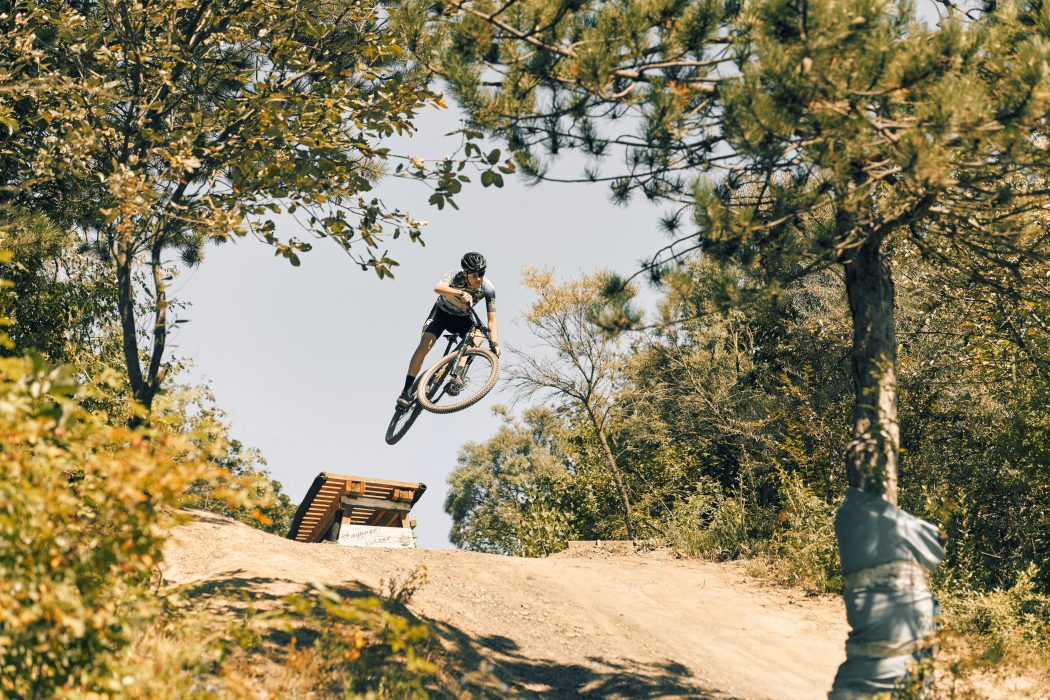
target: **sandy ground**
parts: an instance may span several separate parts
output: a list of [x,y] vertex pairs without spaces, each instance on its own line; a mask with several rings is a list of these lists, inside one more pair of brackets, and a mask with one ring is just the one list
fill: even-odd
[[348,548],[332,544],[303,544],[272,536],[219,516],[196,512],[194,521],[178,530],[165,555],[164,578],[169,583],[232,587],[262,598],[295,592],[312,583],[378,593],[425,565],[428,580],[408,604],[412,613],[432,624],[445,644],[466,659],[492,661],[497,676],[522,695],[549,698],[779,698],[797,700],[824,698],[843,655],[847,630],[841,601],[832,597],[809,597],[748,576],[739,566],[677,559],[664,552],[637,551],[629,544],[576,543],[567,551],[547,559],[525,559],[459,551]]

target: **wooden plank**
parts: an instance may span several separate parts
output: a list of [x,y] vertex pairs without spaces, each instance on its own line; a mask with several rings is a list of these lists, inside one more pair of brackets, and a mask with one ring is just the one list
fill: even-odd
[[340,499],[346,488],[345,481],[337,479],[327,479],[319,490],[307,512],[304,516],[297,535],[304,535],[307,542],[318,542],[324,539],[331,526],[340,507]]
[[344,495],[341,500],[344,505],[355,507],[366,507],[384,510],[391,510],[408,512],[411,508],[410,504],[397,503],[390,501],[372,498],[363,497],[359,497]]
[[425,485],[417,482],[404,482],[391,480],[364,478],[357,476],[335,473],[325,472],[323,473],[327,480],[331,481],[339,479],[347,482],[356,481],[365,483],[370,485],[374,484],[380,486],[406,488],[418,490],[425,490]]

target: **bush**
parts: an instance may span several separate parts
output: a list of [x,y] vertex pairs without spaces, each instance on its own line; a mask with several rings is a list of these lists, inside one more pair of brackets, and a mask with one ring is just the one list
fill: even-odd
[[798,475],[783,475],[782,483],[783,508],[774,522],[774,531],[766,550],[774,560],[773,568],[778,577],[789,583],[798,584],[817,592],[842,591],[843,582],[834,526],[834,507],[826,503],[804,485]]
[[1045,662],[1050,661],[1050,596],[1039,592],[1035,582],[1039,572],[1035,564],[1020,573],[1011,587],[995,589],[989,592],[966,591],[961,593],[949,592],[942,595],[943,620],[946,634],[960,634],[970,637],[973,642],[979,643],[978,658],[981,662],[996,663],[1003,659],[1022,660],[1040,658]]
[[188,486],[198,480],[212,478],[215,467],[199,457],[190,441],[162,430],[112,426],[104,415],[85,409],[71,397],[90,398],[90,390],[76,388],[65,372],[45,366],[42,360],[0,359],[0,698],[32,699],[117,690],[119,682],[111,671],[112,653],[127,645],[130,631],[150,610],[149,584],[175,507]]
[[715,481],[705,477],[698,484],[694,494],[674,508],[668,519],[665,536],[670,547],[688,555],[713,557],[723,559],[745,556],[753,551],[755,544],[752,534],[753,517],[741,500],[725,495]]
[[520,519],[516,529],[517,550],[513,554],[525,557],[544,557],[564,549],[572,535],[571,516],[553,499],[537,489],[531,489],[525,496]]
[[756,502],[724,494],[716,481],[705,477],[698,483],[694,494],[674,508],[667,520],[665,535],[667,545],[683,554],[724,559],[759,556],[769,565],[773,576],[783,581],[821,592],[841,590],[842,580],[834,524],[834,509],[806,487],[798,475],[781,474],[777,491],[780,508],[774,514]]
[[119,659],[120,668],[132,679],[127,688],[127,697],[144,699],[161,697],[247,700],[262,697],[314,697],[376,700],[380,699],[502,697],[508,691],[485,664],[478,670],[465,673],[445,656],[432,628],[412,618],[403,607],[426,581],[426,570],[422,566],[400,581],[385,582],[379,595],[357,595],[320,587],[273,601],[263,610],[252,607],[261,600],[252,591],[216,588],[203,595],[200,591],[172,592],[165,596],[165,610]]

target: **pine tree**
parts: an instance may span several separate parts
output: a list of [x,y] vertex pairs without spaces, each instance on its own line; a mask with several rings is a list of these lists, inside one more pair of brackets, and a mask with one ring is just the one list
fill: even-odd
[[[850,485],[895,504],[900,450],[893,261],[901,253],[921,258],[948,283],[962,279],[1014,298],[1046,294],[1050,245],[1046,217],[1050,160],[1046,118],[1050,102],[1050,4],[1037,0],[1005,0],[966,13],[945,2],[936,21],[922,21],[912,3],[887,0],[697,0],[618,0],[611,2],[556,2],[552,0],[446,0],[437,6],[404,6],[400,16],[420,28],[414,48],[421,62],[442,74],[476,126],[507,141],[525,173],[536,179],[551,178],[550,159],[569,148],[603,161],[578,179],[608,181],[617,202],[639,194],[670,206],[665,225],[679,237],[651,259],[652,272],[695,253],[762,268],[769,281],[760,292],[769,294],[817,270],[839,269],[844,277],[852,323],[853,435],[844,461]],[[1041,333],[1049,330],[1045,319],[1033,319]]]

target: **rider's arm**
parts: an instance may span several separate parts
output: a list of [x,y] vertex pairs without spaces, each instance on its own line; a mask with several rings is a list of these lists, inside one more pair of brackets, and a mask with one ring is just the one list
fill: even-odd
[[489,334],[490,346],[495,348],[498,347],[498,327],[496,313],[495,297],[494,293],[487,301],[486,305],[487,309],[487,324],[489,328]]
[[498,331],[496,315],[494,311],[489,311],[487,318],[487,324],[489,328],[490,343],[494,345],[498,345]]
[[435,285],[434,290],[437,294],[469,304],[473,300],[469,293],[462,289],[455,289],[449,285],[447,279],[443,279]]

